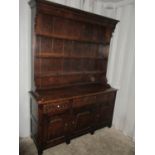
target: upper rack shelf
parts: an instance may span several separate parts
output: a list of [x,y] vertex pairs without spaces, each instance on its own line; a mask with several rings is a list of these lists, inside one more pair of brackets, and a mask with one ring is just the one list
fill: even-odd
[[37,53],[36,56],[38,58],[58,58],[73,59],[106,59],[106,58],[102,56],[103,57],[99,56],[101,57],[97,56],[72,56],[68,55],[70,56],[66,55],[53,53],[47,52],[45,53]]
[[76,37],[74,37],[63,35],[50,34],[41,32],[36,32],[36,35],[40,37],[44,37],[53,38],[65,40],[75,41],[89,43],[91,44],[92,43],[106,45],[104,46],[111,44],[103,41],[92,40],[84,39]]

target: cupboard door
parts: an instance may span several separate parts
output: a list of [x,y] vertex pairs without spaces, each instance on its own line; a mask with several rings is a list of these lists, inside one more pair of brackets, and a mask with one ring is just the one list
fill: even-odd
[[90,127],[91,129],[92,121],[92,116],[93,116],[92,112],[92,108],[89,104],[89,106],[82,107],[80,108],[76,108],[72,111],[74,111],[74,119],[72,123],[73,123],[74,127],[74,132],[78,132],[89,129]]
[[49,141],[59,139],[64,138],[67,132],[68,128],[68,117],[70,117],[66,114],[60,114],[62,115],[58,115],[52,116],[47,119],[47,123],[46,130],[45,132],[47,141]]

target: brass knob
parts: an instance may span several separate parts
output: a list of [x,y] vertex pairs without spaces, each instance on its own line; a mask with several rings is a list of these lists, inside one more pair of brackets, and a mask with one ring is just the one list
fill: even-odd
[[60,108],[60,105],[57,105],[58,108]]

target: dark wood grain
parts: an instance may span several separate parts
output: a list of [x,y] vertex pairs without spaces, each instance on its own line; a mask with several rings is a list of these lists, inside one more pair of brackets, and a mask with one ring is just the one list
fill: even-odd
[[69,144],[71,139],[82,135],[88,133],[92,134],[98,129],[106,126],[111,127],[115,100],[117,90],[112,88],[107,84],[106,75],[110,42],[113,32],[118,21],[113,19],[108,18],[68,7],[54,3],[42,0],[31,0],[30,4],[32,12],[32,58],[31,64],[32,68],[31,85],[31,89],[30,93],[31,97],[31,135],[37,147],[39,155],[41,155],[44,149],[54,146],[63,142]]

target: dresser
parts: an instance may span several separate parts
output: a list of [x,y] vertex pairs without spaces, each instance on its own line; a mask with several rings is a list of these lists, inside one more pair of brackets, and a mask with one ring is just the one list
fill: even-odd
[[48,148],[64,142],[69,143],[74,138],[89,133],[93,134],[96,130],[105,127],[111,127],[116,94],[117,90],[108,85],[107,82],[106,75],[109,51],[110,41],[116,25],[119,21],[112,19],[75,9],[58,4],[42,0],[32,0],[29,2],[31,9],[31,29],[32,35],[31,40],[32,44],[31,59],[31,83],[30,100],[31,122],[31,136],[35,143],[38,150],[38,155],[42,154],[44,150]]

